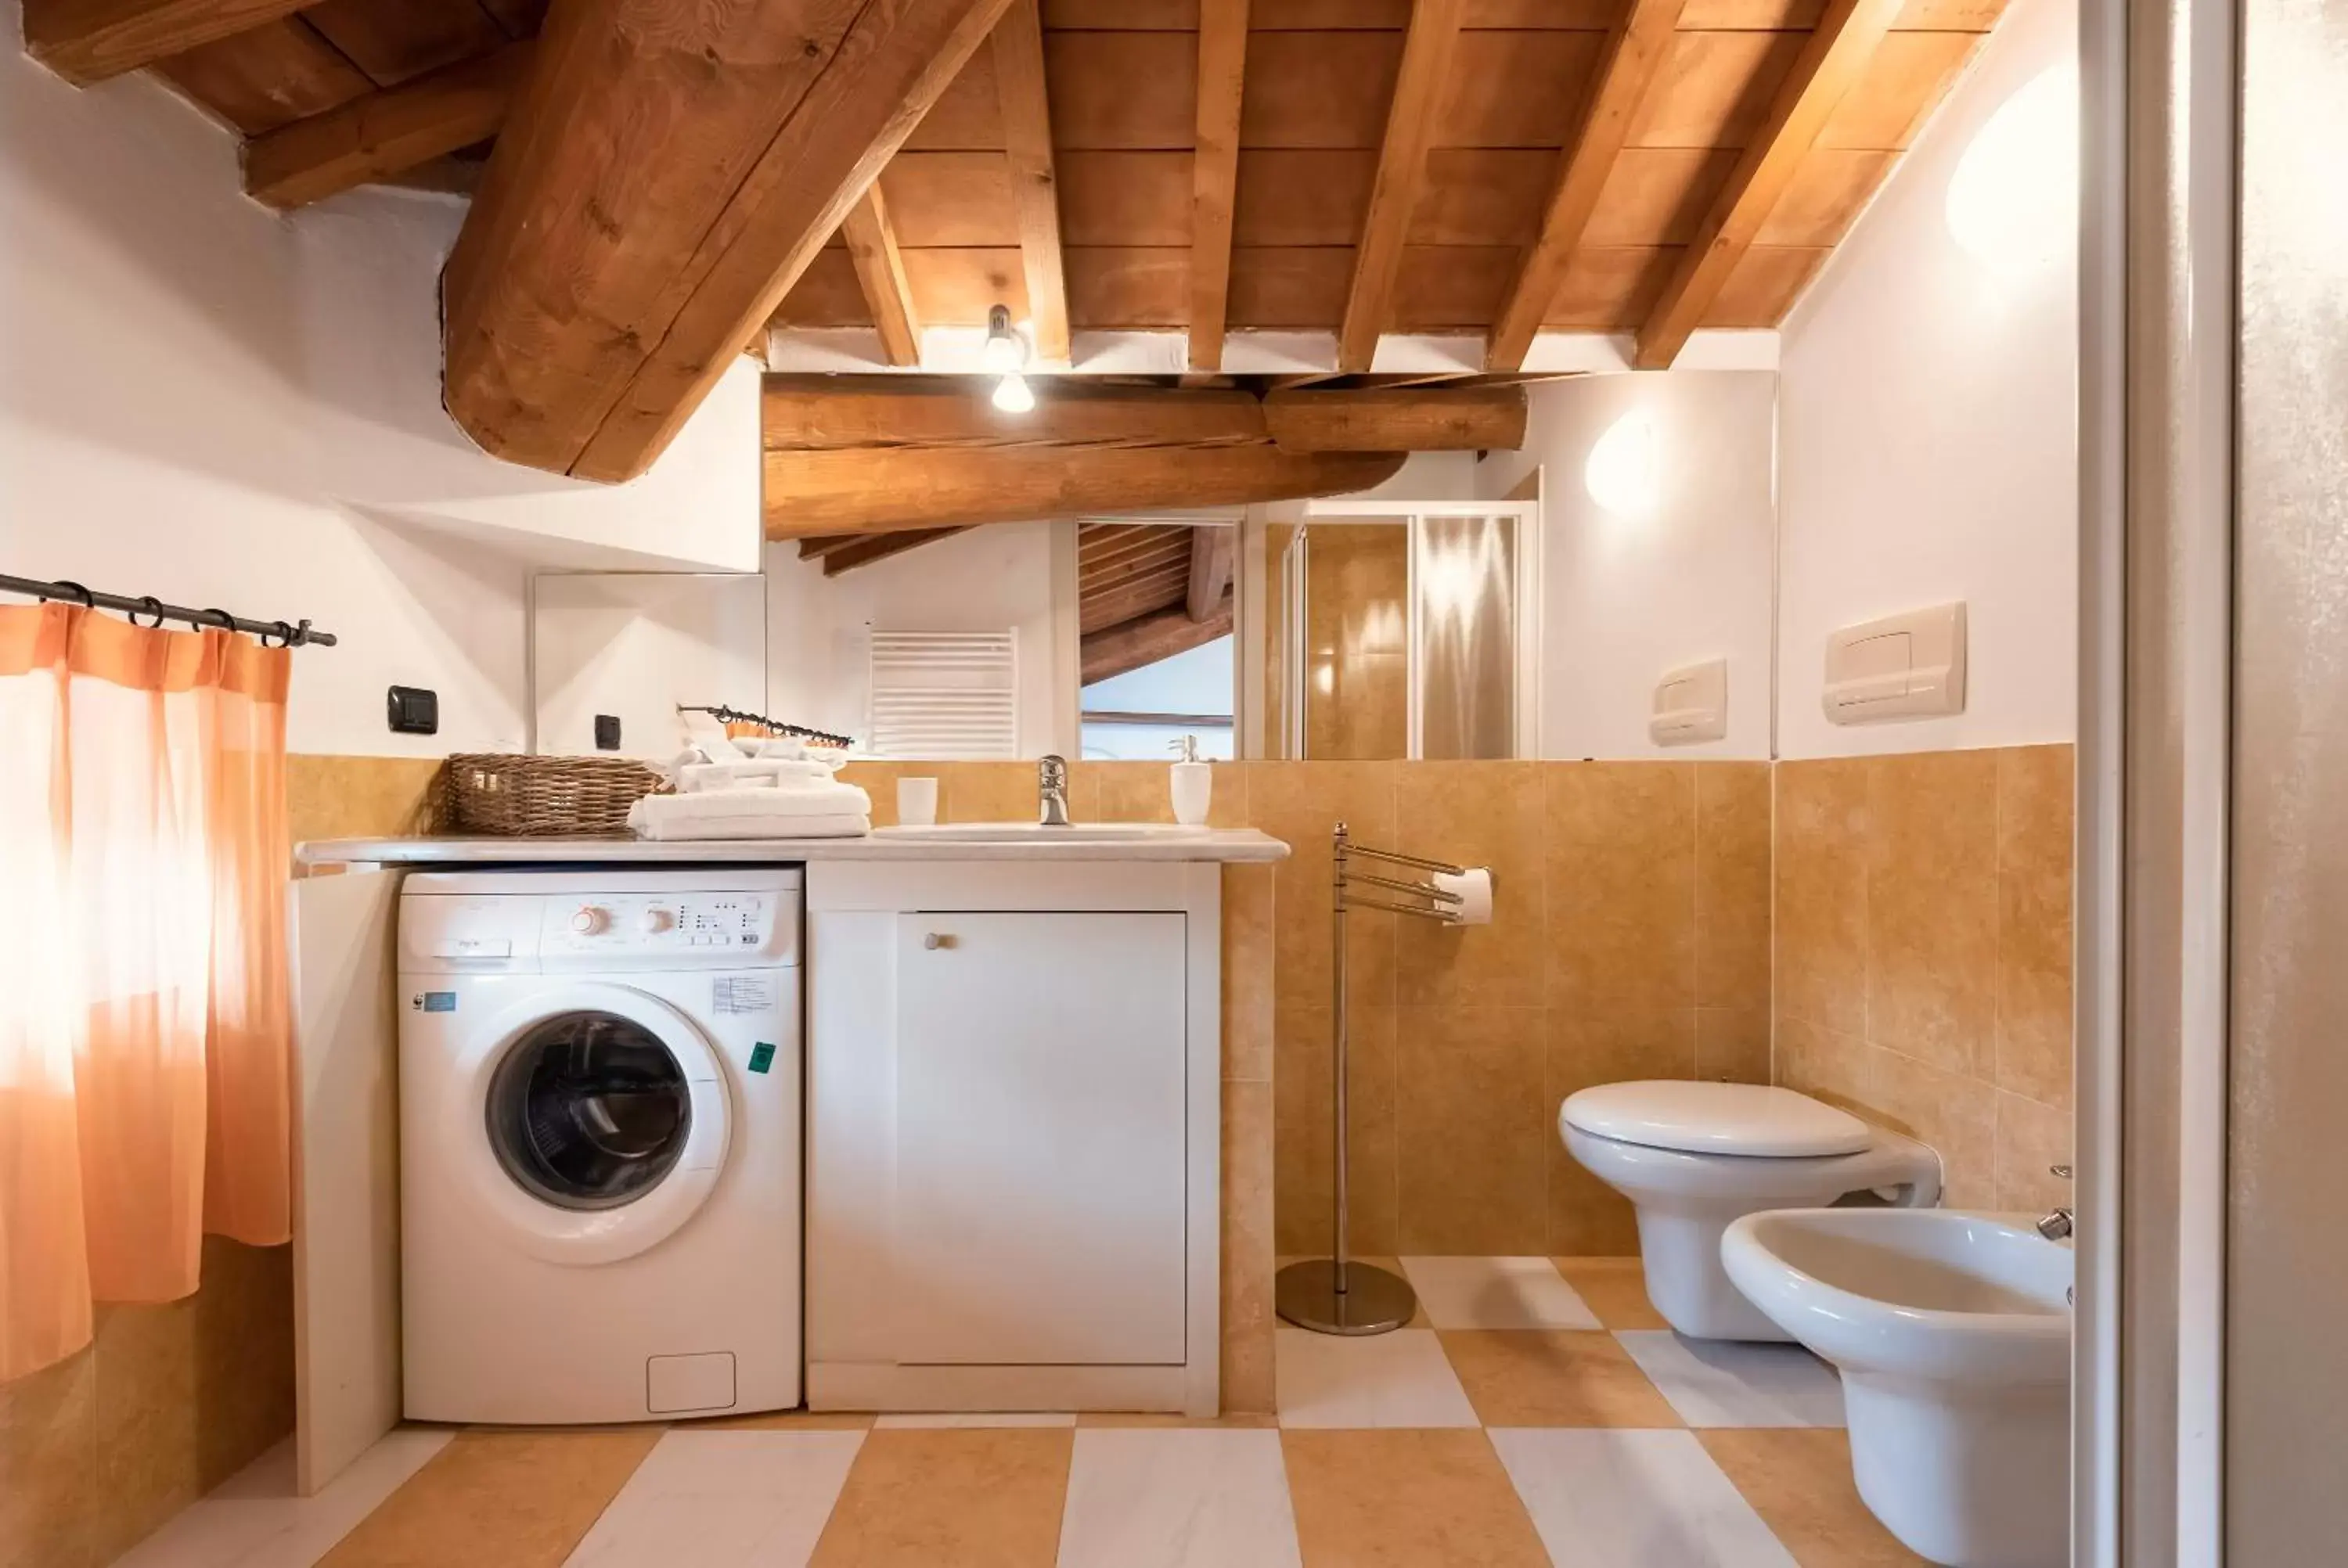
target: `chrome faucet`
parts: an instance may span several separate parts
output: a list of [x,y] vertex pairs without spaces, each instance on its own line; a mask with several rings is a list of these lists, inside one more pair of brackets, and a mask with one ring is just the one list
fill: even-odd
[[1046,754],[1039,762],[1039,825],[1045,826],[1066,826],[1071,825],[1068,814],[1066,793],[1066,762],[1057,754]]
[[[2041,1235],[2050,1240],[2060,1241],[2071,1237],[2075,1228],[2075,1210],[2070,1204],[2057,1207],[2036,1222],[2036,1228]],[[2073,1170],[2069,1164],[2057,1164],[2049,1167],[2051,1174],[2066,1181],[2072,1179]]]

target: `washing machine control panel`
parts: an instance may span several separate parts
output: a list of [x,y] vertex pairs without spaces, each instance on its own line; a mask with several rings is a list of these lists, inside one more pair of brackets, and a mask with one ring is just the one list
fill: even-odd
[[625,955],[718,964],[771,961],[795,947],[796,902],[767,892],[685,892],[546,898],[540,946],[543,958]]

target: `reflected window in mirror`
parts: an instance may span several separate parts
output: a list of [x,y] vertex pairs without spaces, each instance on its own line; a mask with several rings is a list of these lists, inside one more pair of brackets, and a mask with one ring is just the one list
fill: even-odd
[[1088,760],[1164,760],[1182,735],[1196,735],[1201,757],[1230,760],[1235,752],[1235,579],[1241,528],[1231,522],[1087,522],[1079,526],[1076,541],[1080,681],[1081,756]]

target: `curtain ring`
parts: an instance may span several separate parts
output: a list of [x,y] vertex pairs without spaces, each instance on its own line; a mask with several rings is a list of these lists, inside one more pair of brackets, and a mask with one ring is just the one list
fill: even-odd
[[229,612],[215,607],[206,607],[191,619],[198,624],[202,624],[205,618],[213,618],[220,629],[233,634],[238,629],[235,620]]
[[67,579],[57,579],[52,586],[71,590],[73,594],[78,597],[81,608],[93,610],[97,608],[93,593],[85,585]]
[[[285,645],[289,647],[306,644],[310,641],[312,621],[305,618],[299,621],[298,625],[291,629]],[[281,627],[285,624],[282,621],[278,623]]]
[[[260,646],[265,649],[273,647],[282,648],[291,647],[295,630],[281,619],[255,634]],[[273,644],[270,640],[273,634],[278,640]]]
[[166,618],[161,601],[152,595],[141,597],[136,608],[125,611],[126,618],[133,627],[141,625],[136,620],[137,614],[141,609],[154,617],[153,623],[144,629],[156,629],[160,627]]

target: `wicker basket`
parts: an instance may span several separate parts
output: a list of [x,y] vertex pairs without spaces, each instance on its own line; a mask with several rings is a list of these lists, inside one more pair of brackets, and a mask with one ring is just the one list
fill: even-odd
[[660,776],[639,763],[612,758],[485,753],[449,755],[441,769],[434,793],[434,826],[437,833],[491,836],[582,836],[625,835],[628,812],[634,801],[664,788]]

